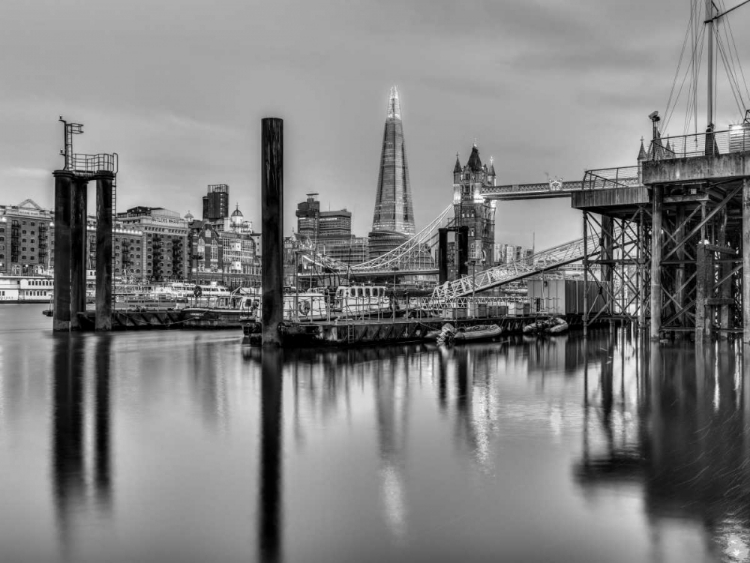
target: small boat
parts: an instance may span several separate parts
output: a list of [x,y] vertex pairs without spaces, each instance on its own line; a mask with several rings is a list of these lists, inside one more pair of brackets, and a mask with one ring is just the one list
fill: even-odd
[[562,318],[557,317],[549,321],[551,326],[546,327],[546,332],[553,334],[558,334],[563,333],[567,331],[569,327],[568,323]]
[[453,339],[458,342],[465,341],[486,340],[494,338],[502,334],[502,328],[496,325],[477,325],[458,329]]
[[425,336],[425,340],[435,340],[440,344],[449,344],[452,342],[464,342],[473,341],[490,340],[502,334],[502,328],[497,325],[477,325],[455,329],[450,323],[446,323],[441,330],[436,330],[428,332]]
[[529,324],[523,327],[523,334],[530,335],[540,333],[545,331],[548,327],[548,319],[543,319],[545,320],[540,319]]
[[523,327],[523,333],[526,335],[532,335],[544,333],[555,334],[566,332],[569,327],[568,323],[563,319],[559,317],[551,317],[553,318],[540,319]]

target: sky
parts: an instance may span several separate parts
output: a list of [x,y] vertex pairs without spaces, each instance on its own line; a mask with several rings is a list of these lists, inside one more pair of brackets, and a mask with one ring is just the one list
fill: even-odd
[[[16,204],[29,197],[44,207],[53,207],[53,170],[62,168],[63,132],[57,117],[84,124],[84,134],[75,137],[75,153],[119,153],[118,211],[141,204],[201,215],[201,199],[209,184],[229,183],[231,202],[260,228],[260,138],[262,117],[284,118],[285,233],[295,228],[294,208],[310,192],[318,192],[323,208],[352,210],[354,234],[365,237],[371,226],[389,87],[398,85],[417,228],[423,227],[452,201],[452,169],[457,151],[463,164],[476,141],[483,161],[493,156],[499,184],[542,182],[549,177],[579,180],[586,169],[635,165],[641,136],[650,137],[649,113],[666,109],[690,14],[690,0],[548,0],[447,2],[440,0],[272,0],[1,0],[0,5],[0,184],[2,204]],[[533,232],[538,249],[581,237],[581,218],[566,199],[499,203],[496,216],[496,241],[530,246]],[[719,80],[716,127],[722,129],[740,115],[727,86]],[[750,25],[750,5],[732,12],[732,29],[739,31]],[[734,32],[741,62],[750,58],[750,38]],[[673,118],[668,134],[683,134],[683,116]],[[705,95],[700,96],[699,122],[705,127]]]

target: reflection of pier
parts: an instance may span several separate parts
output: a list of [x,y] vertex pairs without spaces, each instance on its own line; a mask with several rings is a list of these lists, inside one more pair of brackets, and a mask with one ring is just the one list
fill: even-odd
[[[78,337],[61,337],[55,342],[52,417],[52,477],[59,532],[63,547],[67,554],[72,555],[77,522],[82,512],[90,508],[92,498],[97,509],[109,513],[112,504],[110,389],[110,340],[104,336],[96,342],[94,349],[95,376],[93,381],[85,381],[82,368],[87,354],[86,343]],[[87,395],[94,396],[93,417],[87,417],[85,413]],[[93,435],[93,453],[87,455],[85,435]],[[93,385],[93,393],[85,393],[86,385]],[[87,431],[86,426],[88,420],[93,421],[93,428]]]
[[[750,495],[748,404],[749,374],[746,366],[741,370],[737,349],[728,343],[720,343],[715,347],[704,347],[700,344],[669,348],[653,345],[632,362],[629,370],[638,369],[636,402],[638,414],[632,425],[624,424],[626,411],[618,407],[618,392],[615,385],[616,376],[609,363],[598,361],[603,390],[598,399],[587,406],[585,417],[583,457],[576,467],[577,480],[584,490],[593,493],[613,483],[642,487],[648,514],[655,519],[675,517],[695,519],[720,545],[725,543],[736,522],[746,522],[750,516],[746,505]],[[600,412],[599,427],[605,442],[597,446],[593,438],[597,431],[590,421],[592,412]],[[595,364],[589,368],[589,373],[598,369]]]

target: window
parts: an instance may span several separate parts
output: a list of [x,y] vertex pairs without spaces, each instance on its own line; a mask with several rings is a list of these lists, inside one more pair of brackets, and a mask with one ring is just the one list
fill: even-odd
[[31,222],[30,225],[31,226],[35,226],[35,222]]
[[[22,234],[26,235],[24,234],[27,234],[27,232],[28,231],[24,230],[23,229]],[[25,225],[25,222],[24,223]]]

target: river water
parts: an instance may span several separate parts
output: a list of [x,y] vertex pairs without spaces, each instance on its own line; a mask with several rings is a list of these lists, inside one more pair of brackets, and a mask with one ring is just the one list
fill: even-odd
[[123,561],[275,561],[296,562],[375,561],[642,562],[750,561],[750,401],[739,348],[731,344],[640,346],[630,333],[561,336],[546,340],[524,339],[443,349],[422,345],[337,351],[287,351],[281,354],[242,348],[240,332],[159,331],[104,334],[54,335],[40,305],[0,306],[0,561],[118,562]]

